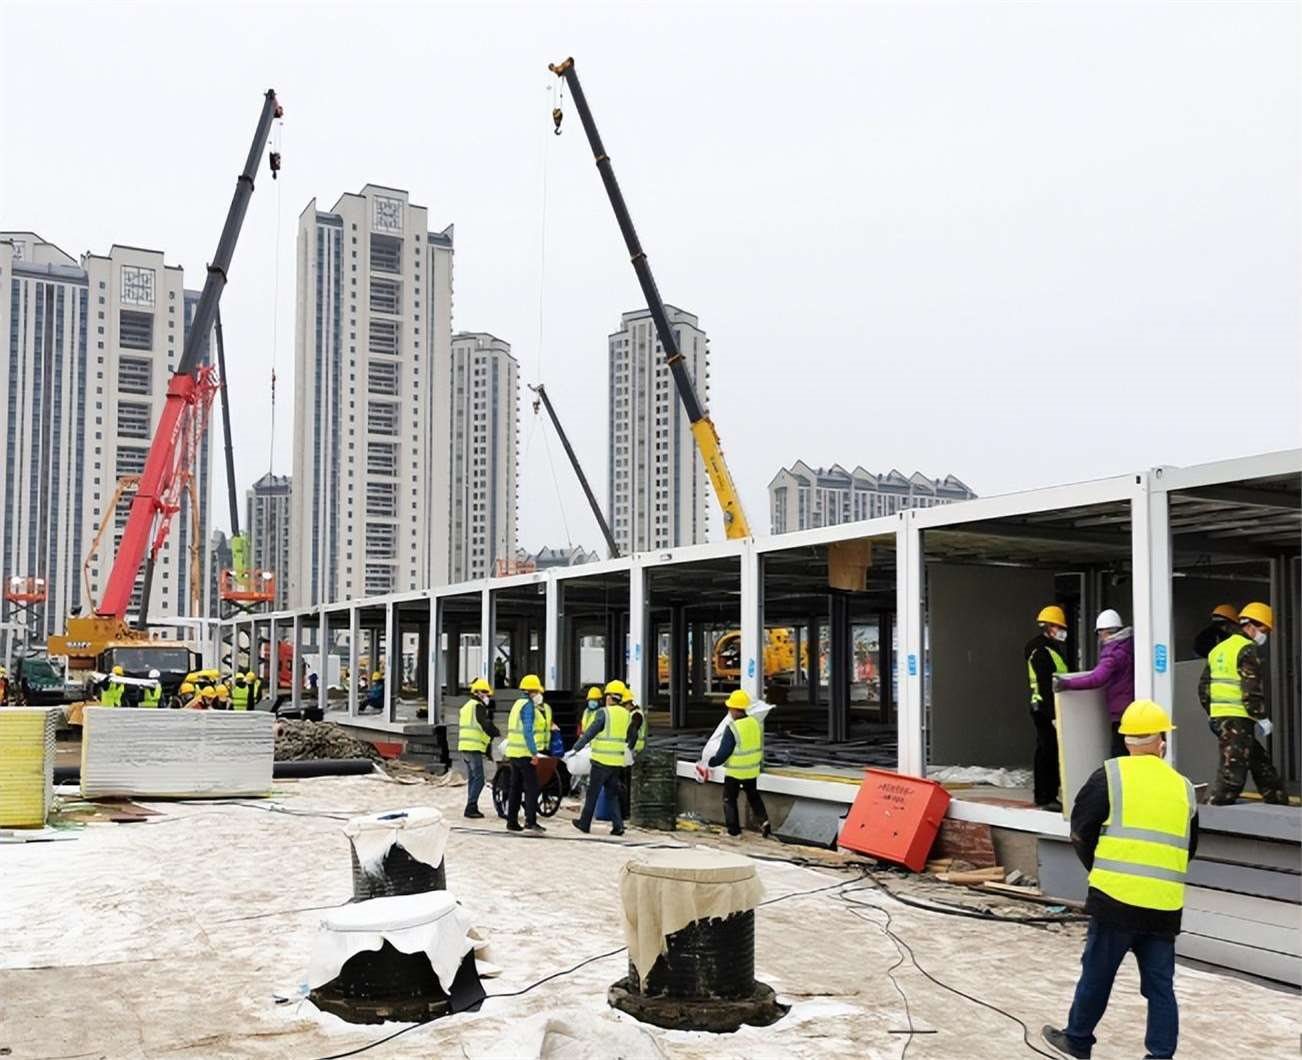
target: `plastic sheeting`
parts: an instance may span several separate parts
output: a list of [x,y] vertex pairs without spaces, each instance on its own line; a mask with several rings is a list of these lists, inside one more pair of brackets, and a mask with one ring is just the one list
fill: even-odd
[[977,766],[927,766],[926,779],[943,784],[982,784],[1004,788],[1023,788],[1032,785],[1033,777],[1031,770],[1018,768],[997,768]]
[[392,811],[354,818],[346,824],[344,831],[352,843],[362,869],[369,875],[382,875],[384,858],[395,844],[399,845],[414,859],[435,868],[443,861],[451,826],[440,811],[432,807],[414,807],[409,809]]
[[699,847],[651,851],[625,864],[620,878],[624,931],[630,958],[643,982],[666,949],[668,936],[700,920],[722,918],[755,908],[765,893],[753,861],[741,855]]
[[469,916],[447,891],[378,898],[334,909],[322,919],[306,978],[309,988],[316,989],[335,979],[347,961],[357,953],[380,949],[385,941],[404,954],[425,953],[444,991],[449,990],[464,957],[475,945]]
[[274,718],[270,713],[257,711],[196,711],[90,707],[85,710],[82,746],[81,791],[85,797],[117,796],[200,797],[264,794],[273,788]]
[[[708,762],[719,750],[724,732],[727,727],[730,716],[726,711],[704,746],[698,762],[700,766],[708,766]],[[757,700],[747,710],[747,715],[756,719],[763,725],[767,714],[773,709],[773,705]],[[708,777],[702,778],[699,768],[697,774],[698,783],[708,779],[721,784],[724,778],[724,767],[718,766],[708,770]]]

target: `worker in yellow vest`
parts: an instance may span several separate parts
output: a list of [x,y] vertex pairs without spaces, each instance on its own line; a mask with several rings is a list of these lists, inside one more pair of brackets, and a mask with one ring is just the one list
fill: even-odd
[[624,777],[628,753],[637,740],[641,719],[640,714],[635,725],[633,714],[623,705],[626,694],[631,700],[631,694],[621,681],[614,680],[607,684],[604,705],[596,711],[592,721],[566,757],[570,757],[591,744],[591,774],[580,817],[571,823],[579,830],[588,834],[600,792],[605,790],[611,821],[611,836],[624,835]]
[[763,730],[761,722],[746,712],[752,703],[751,697],[743,689],[736,689],[727,697],[726,704],[730,720],[723,733],[719,749],[707,764],[709,768],[724,766],[724,814],[728,835],[740,837],[741,831],[738,797],[744,790],[752,814],[759,822],[760,831],[766,838],[771,832],[767,811],[758,789],[758,777],[761,771],[763,752]]
[[582,735],[590,725],[595,715],[602,705],[603,701],[603,693],[601,688],[594,685],[587,690],[585,708],[582,714],[578,731],[578,735]]
[[1055,708],[1054,677],[1068,671],[1065,659],[1068,620],[1061,606],[1050,605],[1043,608],[1036,617],[1040,632],[1028,642],[1024,650],[1028,674],[1030,695],[1030,711],[1036,735],[1036,745],[1033,761],[1034,803],[1042,809],[1061,814],[1062,805],[1058,797],[1060,782],[1057,736],[1054,724]]
[[645,712],[635,701],[632,689],[625,687],[621,704],[630,712],[630,723],[635,734],[622,774],[622,798],[621,807],[623,815],[626,820],[631,816],[631,792],[633,783],[631,762],[636,760],[645,749],[648,727]]
[[[509,716],[506,755],[511,774],[507,827],[508,831],[527,831],[539,833],[546,831],[537,821],[537,808],[539,788],[536,766],[540,757],[545,755],[549,745],[552,723],[551,708],[544,702],[544,688],[539,678],[532,673],[522,677],[519,688],[525,695],[514,703]],[[524,807],[525,825],[519,824],[519,813],[522,802]]]
[[233,680],[233,684],[229,691],[229,698],[231,709],[239,711],[246,711],[250,708],[251,690],[248,684],[244,673],[236,671]]
[[148,676],[152,683],[144,688],[142,692],[140,706],[144,708],[160,708],[162,698],[161,675],[157,669],[151,669]]
[[245,682],[249,689],[249,706],[252,710],[262,698],[262,684],[254,671],[248,670],[244,675]]
[[119,707],[122,703],[124,691],[124,685],[114,678],[120,678],[124,676],[123,666],[115,665],[104,681],[100,692],[99,705],[107,707]]
[[483,818],[484,814],[478,809],[478,800],[485,783],[485,757],[492,739],[500,734],[491,718],[492,688],[485,678],[479,676],[470,684],[470,697],[460,709],[458,731],[458,750],[467,768],[467,798],[464,814],[465,818]]
[[1176,1054],[1179,1014],[1173,986],[1176,935],[1180,932],[1186,871],[1198,845],[1198,815],[1193,785],[1164,760],[1167,733],[1175,727],[1164,709],[1153,701],[1139,700],[1125,709],[1120,725],[1128,756],[1109,759],[1091,776],[1075,798],[1071,817],[1071,841],[1090,876],[1086,910],[1090,917],[1080,975],[1066,1028],[1043,1027],[1042,1037],[1067,1057],[1089,1058],[1095,1041],[1094,1031],[1105,1012],[1117,970],[1128,952],[1133,952],[1139,968],[1141,991],[1148,1005],[1145,1045],[1149,1057],[1168,1058]]
[[1274,627],[1273,611],[1268,604],[1254,602],[1246,605],[1239,614],[1239,632],[1233,633],[1210,650],[1199,687],[1200,701],[1209,714],[1212,728],[1220,743],[1220,765],[1208,798],[1209,803],[1217,805],[1233,804],[1243,792],[1249,770],[1264,802],[1288,805],[1288,794],[1266,750],[1254,736],[1258,729],[1267,737],[1272,730],[1266,699],[1259,647],[1264,646]]

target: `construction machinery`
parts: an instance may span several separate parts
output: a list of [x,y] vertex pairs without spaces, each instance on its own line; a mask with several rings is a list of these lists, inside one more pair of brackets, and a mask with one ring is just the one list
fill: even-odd
[[[164,406],[142,471],[138,480],[104,593],[91,614],[68,616],[64,633],[49,638],[49,654],[67,657],[69,671],[108,670],[118,664],[129,674],[160,670],[165,691],[171,694],[194,665],[193,653],[185,643],[151,638],[147,618],[155,565],[184,494],[195,495],[192,487],[194,456],[206,427],[210,404],[220,385],[216,369],[204,360],[234,251],[254,187],[254,181],[274,121],[284,114],[273,89],[267,91],[246,162],[239,176],[213,261],[208,265],[206,279],[185,339],[182,355],[168,386]],[[127,614],[143,564],[143,582],[136,629],[127,624]],[[268,158],[273,179],[280,168],[280,155],[273,150]],[[116,504],[110,507],[91,554],[103,535]]]
[[[665,307],[613,171],[612,165],[598,132],[571,57],[548,67],[568,87],[591,149],[653,321],[673,380],[722,512],[726,538],[732,539],[750,537],[749,526],[714,424],[701,402],[680,350],[676,334],[669,322]],[[560,134],[562,111],[558,106],[553,112],[555,131]]]

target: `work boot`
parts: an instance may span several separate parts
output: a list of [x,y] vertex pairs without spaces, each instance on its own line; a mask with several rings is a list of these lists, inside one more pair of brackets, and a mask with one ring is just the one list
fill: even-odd
[[525,830],[518,822],[508,821],[506,826],[506,830],[512,832],[521,832]]
[[1037,808],[1044,811],[1054,813],[1061,813],[1063,808],[1062,803],[1056,800],[1037,805]]
[[771,826],[769,820],[764,820],[760,827],[761,833],[764,838],[769,838],[771,835]]
[[1045,1041],[1065,1056],[1081,1060],[1089,1060],[1091,1053],[1089,1048],[1082,1049],[1073,1044],[1065,1031],[1046,1025],[1042,1029],[1042,1036]]
[[536,833],[543,833],[547,830],[543,826],[535,822],[536,823],[526,825],[524,828],[525,831]]
[[625,835],[625,829],[623,828],[617,829],[619,830],[612,829],[610,833],[611,836],[619,837]]
[[577,819],[573,819],[571,822],[574,828],[585,834],[589,834],[591,828],[583,826],[581,822]]
[[464,817],[469,818],[483,818],[484,814],[479,811],[477,807],[468,807],[464,813]]

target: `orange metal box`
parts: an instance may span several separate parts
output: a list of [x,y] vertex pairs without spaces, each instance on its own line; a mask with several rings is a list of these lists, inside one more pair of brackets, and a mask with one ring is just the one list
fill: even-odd
[[950,801],[950,795],[939,783],[889,771],[872,768],[865,770],[865,777],[844,824],[838,841],[840,846],[883,860],[903,864],[914,872],[923,870]]

